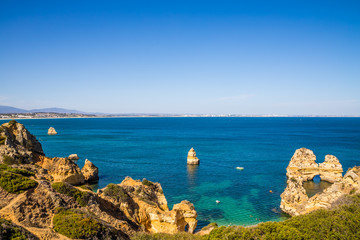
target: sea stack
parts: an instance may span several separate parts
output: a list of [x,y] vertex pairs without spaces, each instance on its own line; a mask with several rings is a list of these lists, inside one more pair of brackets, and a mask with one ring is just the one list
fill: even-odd
[[196,156],[196,152],[195,152],[194,148],[191,148],[188,153],[187,162],[187,164],[192,165],[199,165],[199,160]]
[[48,130],[48,135],[56,135],[57,133],[55,129],[56,128],[50,127]]

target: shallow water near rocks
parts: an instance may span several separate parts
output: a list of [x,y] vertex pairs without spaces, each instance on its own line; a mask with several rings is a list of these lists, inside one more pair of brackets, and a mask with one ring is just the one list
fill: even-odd
[[[76,152],[80,158],[78,164],[82,167],[86,158],[99,167],[100,177],[98,187],[102,188],[111,183],[119,183],[127,176],[137,179],[146,179],[161,183],[170,208],[174,204],[186,199],[193,202],[198,213],[198,229],[211,222],[216,222],[220,225],[251,225],[264,221],[277,221],[287,218],[279,211],[280,195],[286,186],[286,168],[295,150],[304,147],[313,150],[317,157],[317,162],[323,162],[325,154],[332,154],[339,158],[344,170],[360,164],[360,118],[90,118],[86,119],[42,119],[20,120],[40,141],[47,156],[67,156]],[[193,146],[200,161],[200,166],[187,166],[186,161],[187,153]],[[59,134],[52,136],[46,134],[50,126],[54,127]],[[237,170],[236,167],[244,167],[244,170]]]

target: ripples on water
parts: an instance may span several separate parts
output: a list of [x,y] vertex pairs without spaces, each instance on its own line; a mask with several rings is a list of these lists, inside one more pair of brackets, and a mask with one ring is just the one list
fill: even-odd
[[[145,178],[162,184],[170,208],[174,204],[186,199],[194,203],[198,214],[199,228],[211,222],[216,222],[221,225],[235,224],[240,225],[251,225],[263,221],[277,221],[285,218],[279,210],[280,196],[286,185],[286,168],[295,150],[302,147],[310,148],[317,156],[319,162],[323,162],[325,154],[333,154],[339,158],[344,169],[360,164],[360,118],[122,118],[112,119],[64,119],[20,120],[42,143],[45,153],[49,156],[67,156],[75,152],[80,156],[79,165],[82,166],[86,157],[99,167],[100,171],[99,187],[103,187],[110,183],[119,183],[127,176],[139,179]],[[187,151],[194,146],[200,161],[200,166],[187,166],[186,161]],[[59,134],[55,136],[47,136],[47,130],[52,125]],[[306,183],[308,189],[322,187],[323,181],[319,186]],[[235,167],[245,167],[242,172]],[[221,201],[218,205],[215,200]]]

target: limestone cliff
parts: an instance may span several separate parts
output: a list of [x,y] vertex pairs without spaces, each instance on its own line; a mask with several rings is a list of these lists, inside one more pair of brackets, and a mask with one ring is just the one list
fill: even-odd
[[8,123],[5,123],[0,126],[0,163],[14,164],[19,163],[32,163],[36,160],[37,156],[45,156],[41,144],[37,140],[23,125],[13,120]]
[[137,224],[144,227],[146,231],[153,233],[161,232],[166,233],[174,233],[185,230],[187,226],[189,232],[193,233],[197,224],[197,214],[193,205],[187,201],[182,201],[181,203],[174,205],[173,209],[170,212],[162,189],[160,183],[153,183],[145,179],[142,181],[134,180],[128,176],[121,184],[107,186],[106,188],[99,190],[100,196],[112,202],[122,210],[126,216]]
[[[296,150],[287,168],[287,186],[285,190],[281,195],[281,204],[280,206],[283,211],[291,215],[301,215],[322,208],[329,208],[337,199],[346,194],[359,192],[360,175],[359,168],[357,167],[348,170],[344,177],[342,175],[343,169],[338,159],[334,156],[330,155],[326,155],[324,163],[316,164],[316,157],[312,151],[305,148],[300,149]],[[306,191],[303,186],[304,181],[312,180],[316,175],[320,175],[321,180],[329,182],[333,184],[321,193],[319,193],[310,198],[307,196]]]

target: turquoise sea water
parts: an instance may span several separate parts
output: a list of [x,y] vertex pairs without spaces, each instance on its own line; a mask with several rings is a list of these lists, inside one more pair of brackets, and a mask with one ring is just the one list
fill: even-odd
[[[119,183],[127,176],[137,179],[145,178],[161,183],[170,208],[174,204],[186,199],[193,202],[198,213],[199,228],[211,222],[216,222],[221,225],[251,225],[263,221],[277,221],[287,217],[279,211],[280,196],[286,185],[286,168],[295,150],[304,147],[312,149],[321,163],[327,153],[339,157],[345,171],[350,167],[360,164],[360,118],[104,118],[90,119],[54,119],[20,120],[41,142],[47,156],[66,156],[76,152],[80,158],[78,164],[82,167],[86,157],[99,167],[100,177],[98,187],[102,188],[110,183]],[[187,151],[194,146],[200,161],[200,166],[186,166]],[[60,133],[55,136],[47,136],[47,130],[51,125]],[[237,166],[244,167],[243,171],[236,170]],[[222,203],[216,204],[216,199]]]

